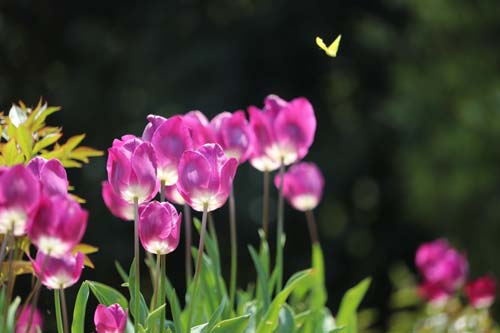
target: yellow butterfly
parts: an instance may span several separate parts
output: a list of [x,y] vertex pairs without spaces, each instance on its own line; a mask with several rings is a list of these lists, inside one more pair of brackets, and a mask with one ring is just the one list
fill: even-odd
[[316,37],[316,44],[323,50],[324,50],[327,55],[331,57],[336,57],[340,42],[341,38],[341,35],[339,35],[328,48],[320,37]]

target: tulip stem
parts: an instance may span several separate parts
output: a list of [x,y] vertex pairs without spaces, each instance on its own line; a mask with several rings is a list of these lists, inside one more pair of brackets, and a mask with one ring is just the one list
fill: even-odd
[[154,283],[153,300],[152,298],[151,311],[152,311],[158,307],[159,303],[158,301],[160,289],[160,269],[161,271],[160,264],[160,254],[156,254],[156,266]]
[[[34,317],[35,310],[37,306],[39,298],[41,288],[42,284],[42,278],[47,265],[50,254],[49,252],[44,258],[42,265],[41,270],[37,279],[37,281],[33,289],[34,294],[33,295],[33,302],[30,311],[27,328],[26,332],[30,332],[30,331]],[[25,305],[24,304],[23,310],[28,303],[29,301],[29,296],[28,298]]]
[[197,259],[192,291],[191,292],[189,308],[188,313],[188,322],[187,320],[188,327],[188,331],[191,331],[192,315],[193,309],[196,302],[195,301],[197,295],[199,283],[199,277],[201,273],[202,267],[202,260],[204,248],[204,241],[206,230],[207,219],[208,211],[207,213],[208,205],[204,203],[203,210],[202,221],[198,251]]
[[268,228],[269,222],[269,196],[270,198],[269,191],[269,181],[270,175],[268,170],[265,170],[263,176],[263,209],[262,222],[264,234],[267,239]]
[[[159,306],[163,305],[165,302],[165,296],[166,274],[166,255],[160,255],[160,269],[161,267],[159,290],[160,299],[159,300]],[[161,311],[160,322],[160,333],[164,333],[165,323],[165,309],[164,307]]]
[[54,295],[55,307],[56,315],[57,329],[58,333],[64,333],[63,329],[63,325],[61,312],[60,295],[60,290],[58,289],[54,289]]
[[235,298],[237,274],[237,234],[236,225],[235,200],[233,188],[231,188],[229,200],[230,220],[230,226],[231,248],[231,263],[230,286],[230,299],[229,308],[232,310],[234,306]]
[[68,321],[67,310],[65,294],[64,289],[61,289],[60,292],[61,301],[62,311],[63,325],[64,329],[64,333],[69,333],[68,326]]
[[138,211],[138,198],[134,196],[134,249],[135,277],[134,304],[136,315],[134,319],[134,332],[139,332],[139,317],[140,283],[140,261],[139,247],[138,224],[139,220]]
[[276,287],[277,285],[276,293],[280,292],[282,288],[283,278],[283,259],[284,237],[283,232],[284,226],[284,208],[283,185],[283,181],[284,177],[285,167],[283,160],[281,160],[279,175],[280,179],[279,186],[279,196],[278,200],[277,221],[277,240],[276,247],[277,245],[276,256],[277,276]]
[[160,183],[160,202],[165,202],[165,189],[166,185],[165,184],[165,180],[161,180]]
[[0,251],[0,269],[2,268],[4,260],[6,249],[11,236],[11,232],[9,231],[4,235]]
[[192,241],[191,224],[191,209],[188,204],[184,204],[184,210],[185,232],[185,263],[186,285],[186,290],[188,289],[190,284],[191,284],[192,274],[191,248]]
[[319,239],[317,229],[317,225],[315,219],[314,214],[312,210],[307,210],[305,213],[311,240],[312,245],[318,244],[319,243]]

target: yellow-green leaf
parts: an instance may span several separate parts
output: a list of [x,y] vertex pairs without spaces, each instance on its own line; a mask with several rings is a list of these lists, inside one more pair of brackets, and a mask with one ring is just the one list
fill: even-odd
[[34,155],[43,149],[55,143],[56,142],[61,138],[62,134],[60,133],[50,133],[35,143],[33,150]]
[[20,147],[22,152],[26,158],[26,160],[30,160],[32,156],[33,146],[32,134],[31,133],[24,125],[20,125],[17,129],[15,135],[16,133],[16,139]]
[[2,149],[2,153],[3,157],[5,160],[5,164],[8,166],[14,165],[17,158],[18,158],[19,154],[15,140],[10,139],[7,143],[3,145]]

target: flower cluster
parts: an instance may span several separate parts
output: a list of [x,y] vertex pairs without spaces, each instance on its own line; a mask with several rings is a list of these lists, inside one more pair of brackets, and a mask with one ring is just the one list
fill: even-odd
[[495,298],[496,290],[496,280],[492,277],[487,275],[466,283],[468,275],[468,262],[466,256],[455,249],[444,239],[439,239],[431,242],[422,244],[417,251],[415,261],[417,268],[423,279],[423,283],[419,287],[420,294],[431,303],[437,305],[443,305],[455,295],[463,288],[470,304],[476,308],[486,308],[492,305]]

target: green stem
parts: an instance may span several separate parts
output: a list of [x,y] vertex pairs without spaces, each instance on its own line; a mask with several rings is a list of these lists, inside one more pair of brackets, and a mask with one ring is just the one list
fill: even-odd
[[165,180],[161,180],[160,183],[160,202],[165,202],[165,191],[166,189]]
[[61,301],[62,309],[62,315],[63,321],[64,333],[69,333],[68,326],[68,322],[67,309],[65,295],[64,289],[61,289],[60,292]]
[[185,263],[186,285],[186,290],[188,289],[190,284],[191,284],[192,274],[191,248],[192,241],[191,224],[191,208],[186,204],[184,204],[184,210],[185,232]]
[[230,304],[229,308],[232,310],[234,306],[235,298],[236,287],[237,277],[237,239],[235,205],[235,200],[233,188],[232,187],[229,199],[230,221],[230,226],[231,248],[231,263],[230,286]]
[[267,239],[268,228],[269,222],[269,178],[270,178],[269,171],[265,170],[263,176],[263,209],[262,222],[264,234]]
[[155,280],[154,289],[152,302],[151,309],[152,310],[156,309],[158,307],[159,303],[158,303],[160,288],[160,254],[156,254],[156,261]]
[[310,237],[312,245],[319,244],[319,239],[317,229],[317,225],[312,210],[309,210],[305,212],[307,222],[310,235]]
[[134,251],[135,271],[136,279],[135,277],[134,303],[136,314],[136,318],[134,318],[134,331],[139,333],[139,317],[140,283],[140,261],[139,247],[138,224],[139,220],[138,211],[138,199],[136,196],[134,199]]
[[[50,253],[46,255],[42,264],[41,270],[37,279],[37,281],[33,289],[33,302],[31,306],[30,311],[27,328],[26,331],[29,332],[31,328],[34,316],[35,310],[37,306],[41,289],[42,283],[42,278],[47,265],[50,254]],[[23,310],[27,305],[29,301],[30,297],[28,295],[28,297],[24,306],[23,305]],[[21,313],[23,312],[22,310]]]
[[276,288],[277,293],[281,291],[282,287],[283,279],[283,259],[284,237],[283,232],[284,226],[284,207],[283,186],[283,182],[285,167],[283,160],[281,160],[279,175],[280,179],[279,186],[278,211],[277,212],[277,240],[276,244],[277,248],[276,253],[277,277],[277,290]]
[[60,290],[58,289],[54,289],[54,293],[55,309],[56,313],[57,329],[58,333],[64,333],[63,329],[63,325],[61,312],[60,295]]
[[[160,306],[164,304],[165,303],[165,299],[166,271],[166,255],[162,255],[161,254],[160,259],[161,264],[160,265],[161,269],[160,280],[160,285],[159,287],[160,291],[159,296],[160,294],[159,304]],[[165,323],[165,309],[164,307],[161,311],[160,320],[160,333],[164,333]]]
[[207,217],[207,204],[205,204],[203,208],[202,223],[200,234],[200,238],[199,243],[197,260],[196,264],[196,268],[193,283],[193,287],[189,303],[188,316],[187,325],[188,323],[188,331],[190,331],[192,322],[193,308],[196,302],[195,301],[197,296],[200,278],[199,278],[202,268],[202,260],[204,248],[204,240],[206,231]]

